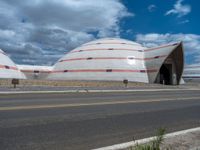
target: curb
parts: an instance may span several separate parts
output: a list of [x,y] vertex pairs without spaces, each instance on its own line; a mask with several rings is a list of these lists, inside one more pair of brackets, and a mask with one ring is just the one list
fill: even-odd
[[[129,147],[134,146],[138,144],[144,144],[149,142],[156,138],[155,136],[153,137],[151,137],[138,140],[134,141],[132,141],[124,143],[114,145],[110,146],[102,147],[103,148],[92,149],[95,150],[117,150],[124,149]],[[187,134],[192,132],[199,131],[200,131],[200,127],[196,127],[198,128],[195,128],[184,130],[171,133],[166,134],[164,137],[165,138],[169,138],[173,137]]]
[[142,89],[126,90],[89,90],[85,89],[79,90],[75,90],[59,91],[10,91],[0,92],[0,94],[5,94],[3,95],[10,94],[44,94],[53,93],[51,94],[56,93],[102,93],[102,92],[106,93],[117,92],[115,93],[120,92],[141,92],[146,91],[146,92],[150,91],[148,92],[159,91],[182,91],[186,90],[191,91],[195,90],[196,91],[200,90],[200,89],[193,88],[191,89]]

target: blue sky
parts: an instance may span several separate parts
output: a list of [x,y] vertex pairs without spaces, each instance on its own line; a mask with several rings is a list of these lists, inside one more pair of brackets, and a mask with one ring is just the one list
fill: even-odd
[[0,48],[6,52],[15,62],[20,64],[51,65],[62,56],[65,52],[69,51],[86,42],[100,38],[109,37],[119,37],[138,42],[148,47],[152,47],[176,41],[183,41],[185,52],[185,60],[186,64],[200,64],[200,22],[198,17],[200,13],[199,8],[200,1],[196,0],[28,0],[24,1],[20,0],[0,0]]
[[171,0],[166,0],[168,1],[160,0],[149,0],[145,2],[140,0],[133,0],[132,2],[129,0],[124,0],[123,2],[129,12],[134,12],[135,16],[133,17],[124,19],[124,23],[122,23],[122,27],[126,30],[128,29],[132,29],[134,34],[141,33],[145,34],[146,33],[154,33],[152,32],[159,33],[191,33],[200,34],[200,32],[198,28],[197,28],[200,24],[197,20],[198,20],[198,7],[194,7],[199,5],[200,3],[199,1],[195,0],[185,0],[181,1],[182,8],[186,5],[190,7],[190,11],[188,11],[185,15],[179,16],[179,13],[172,13],[166,16],[166,12],[173,9],[174,5],[179,1]]

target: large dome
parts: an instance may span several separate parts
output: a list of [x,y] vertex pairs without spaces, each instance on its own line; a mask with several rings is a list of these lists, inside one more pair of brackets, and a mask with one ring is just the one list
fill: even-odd
[[25,78],[24,74],[20,72],[20,71],[13,61],[0,49],[0,78],[10,78],[25,79]]
[[137,43],[128,40],[113,38],[106,38],[97,40],[84,44],[77,48],[69,52],[65,55],[54,65],[53,70],[50,74],[48,78],[50,79],[71,80],[108,80],[121,81],[126,79],[130,81],[151,83],[155,82],[158,73],[160,68],[164,62],[174,49],[178,47],[180,43],[171,44],[164,46],[148,49]]

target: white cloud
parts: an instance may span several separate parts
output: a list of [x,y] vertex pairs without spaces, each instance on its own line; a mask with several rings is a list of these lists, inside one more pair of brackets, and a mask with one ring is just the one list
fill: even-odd
[[0,19],[1,17],[0,26],[0,48],[9,53],[14,60],[18,63],[28,62],[28,59],[30,63],[43,64],[52,63],[58,59],[63,53],[76,47],[97,37],[119,36],[120,32],[119,22],[123,17],[134,16],[134,14],[129,13],[124,5],[118,0],[103,0],[99,1],[89,0],[34,0],[30,1],[12,0],[0,0]]
[[117,27],[120,19],[126,16],[130,16],[134,14],[128,13],[125,6],[117,0],[103,0],[99,1],[89,0],[75,0],[77,1],[71,0],[33,0],[33,3],[29,1],[25,1],[17,3],[15,1],[17,0],[6,0],[7,4],[13,5],[17,8],[16,12],[18,13],[18,17],[22,17],[28,22],[30,22],[35,25],[40,26],[57,27],[66,29],[70,30],[81,31],[99,31],[107,29],[113,30],[113,27]]
[[136,41],[143,44],[144,46],[149,47],[154,47],[159,45],[166,44],[172,42],[182,41],[184,46],[186,58],[188,57],[188,58],[192,56],[194,58],[193,62],[195,63],[200,62],[199,60],[200,56],[200,35],[194,34],[181,34],[183,33],[175,34],[169,34],[171,33],[163,34],[154,33],[151,33],[147,34],[140,34],[136,35]]
[[157,8],[156,5],[152,4],[150,5],[149,5],[147,9],[148,9],[149,12],[154,12],[156,9]]
[[179,22],[179,24],[185,24],[190,22],[188,19],[186,20],[182,20],[184,21]]
[[175,14],[179,17],[185,16],[186,15],[190,13],[191,11],[191,6],[187,4],[183,5],[182,2],[185,0],[176,0],[178,1],[174,4],[174,8],[166,12],[165,15],[168,15]]
[[0,28],[0,33],[1,37],[6,38],[4,39],[10,38],[14,36],[15,36],[15,32],[11,30],[1,30]]

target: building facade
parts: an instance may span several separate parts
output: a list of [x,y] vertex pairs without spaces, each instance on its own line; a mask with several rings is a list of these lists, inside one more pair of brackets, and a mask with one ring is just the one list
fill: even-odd
[[127,80],[133,82],[155,83],[168,84],[179,84],[181,79],[182,74],[184,65],[183,48],[182,43],[174,43],[166,45],[153,48],[147,48],[137,43],[122,39],[109,38],[105,39],[101,39],[87,43],[71,51],[65,55],[54,65],[51,73],[49,74],[48,79],[65,80],[99,80],[120,81]]
[[97,40],[84,44],[77,48],[67,53],[61,58],[52,66],[42,66],[20,65],[15,65],[6,54],[2,51],[0,51],[0,63],[1,67],[0,72],[0,78],[38,79],[57,80],[85,80],[92,81],[90,80],[99,81],[124,81],[150,83],[158,83],[162,84],[173,85],[180,84],[182,76],[184,65],[184,59],[183,46],[181,42],[164,45],[153,48],[148,48],[144,47],[140,44],[128,40],[115,38],[106,38]]

